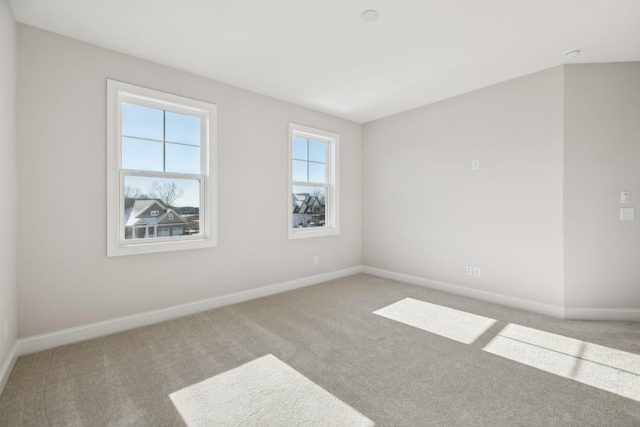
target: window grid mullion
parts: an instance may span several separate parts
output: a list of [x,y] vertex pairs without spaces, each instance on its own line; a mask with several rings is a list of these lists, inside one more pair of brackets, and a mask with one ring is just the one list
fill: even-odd
[[153,142],[158,142],[162,143],[164,141],[162,140],[150,138],[141,137],[137,136],[133,136],[122,134],[122,138],[133,139],[137,140],[141,140]]
[[310,141],[307,137],[306,142],[307,140],[307,157],[306,161],[307,165],[307,182],[311,181],[310,180]]
[[163,110],[163,171],[166,172],[166,110]]
[[184,174],[168,172],[154,171],[145,171],[129,169],[119,169],[124,174],[130,176],[137,176],[154,178],[169,179],[186,179],[197,180],[204,179],[205,175],[203,174]]
[[292,181],[292,186],[302,186],[321,187],[328,187],[329,185],[325,183],[309,182]]

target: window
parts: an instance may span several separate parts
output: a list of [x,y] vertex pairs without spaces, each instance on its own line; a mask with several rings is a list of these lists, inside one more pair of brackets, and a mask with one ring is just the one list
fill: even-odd
[[[110,80],[108,80],[107,131],[107,221],[107,256],[116,256],[217,246],[217,225],[215,212],[217,208],[216,171],[216,105]],[[186,226],[169,228],[167,222],[181,223]]]
[[338,153],[339,135],[334,133],[290,123],[289,128],[289,182],[288,189],[289,211],[288,219],[289,239],[293,239],[334,235],[339,234],[339,199],[338,176]]

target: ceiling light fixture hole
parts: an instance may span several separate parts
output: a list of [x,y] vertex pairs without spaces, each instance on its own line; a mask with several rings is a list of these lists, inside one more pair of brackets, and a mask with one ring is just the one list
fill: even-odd
[[377,20],[379,16],[378,12],[374,10],[366,10],[368,11],[364,11],[361,15],[361,20],[366,23],[371,23]]
[[577,50],[572,50],[567,52],[564,54],[565,58],[570,59],[576,58],[576,57],[580,55],[581,51],[576,49]]

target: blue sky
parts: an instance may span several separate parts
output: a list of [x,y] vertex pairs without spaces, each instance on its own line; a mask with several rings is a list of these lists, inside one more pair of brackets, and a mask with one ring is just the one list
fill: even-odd
[[196,116],[191,116],[133,104],[123,103],[122,108],[122,164],[124,169],[197,174],[200,172],[200,139],[201,119]]
[[300,182],[309,182],[326,183],[326,160],[327,144],[323,142],[294,136],[293,138],[292,151],[293,162],[292,167],[292,180]]
[[[156,172],[166,172],[200,174],[200,144],[201,118],[128,103],[122,103],[122,168],[126,169]],[[143,192],[148,193],[154,180],[162,184],[166,182],[173,182],[184,191],[185,195],[174,203],[177,206],[199,206],[199,182],[196,180],[141,177],[137,176],[125,176],[125,186],[133,186],[138,188]]]

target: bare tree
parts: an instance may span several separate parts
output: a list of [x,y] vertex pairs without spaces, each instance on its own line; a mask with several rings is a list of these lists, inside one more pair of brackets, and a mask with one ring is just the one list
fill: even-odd
[[126,198],[130,198],[137,199],[146,198],[146,194],[143,192],[137,187],[129,185],[125,185],[124,190],[124,197]]
[[164,203],[167,207],[173,207],[173,203],[184,195],[184,190],[179,187],[173,182],[166,182],[161,184],[156,181],[154,181],[151,186],[149,193],[152,198],[158,199]]
[[320,204],[320,206],[324,207],[325,205],[326,200],[326,196],[325,192],[324,192],[319,189],[315,189],[310,195],[318,200]]

